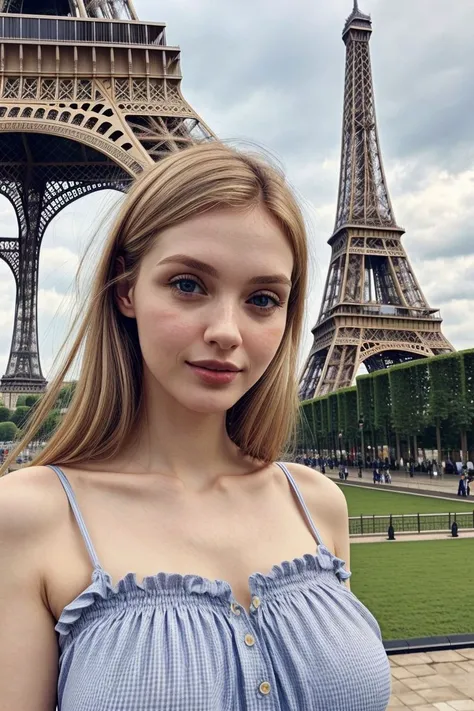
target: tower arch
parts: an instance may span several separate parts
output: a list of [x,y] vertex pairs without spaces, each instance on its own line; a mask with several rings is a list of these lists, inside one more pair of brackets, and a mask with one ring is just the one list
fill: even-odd
[[178,150],[194,142],[213,139],[214,135],[181,94],[180,50],[166,45],[165,24],[139,22],[132,0],[0,0],[0,38],[5,56],[0,69],[0,194],[6,195],[14,206],[18,221],[18,235],[13,239],[0,238],[0,257],[16,275],[16,300],[13,335],[6,372],[0,382],[0,392],[11,397],[23,393],[45,391],[46,381],[41,370],[37,326],[38,267],[41,245],[45,229],[57,213],[81,196],[107,188],[124,191],[141,171],[173,150]]

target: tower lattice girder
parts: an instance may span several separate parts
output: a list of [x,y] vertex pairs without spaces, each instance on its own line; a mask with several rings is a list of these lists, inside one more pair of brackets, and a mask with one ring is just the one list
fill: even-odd
[[[65,206],[82,196],[103,189],[125,190],[144,169],[172,151],[181,149],[197,141],[211,139],[213,134],[183,97],[181,91],[180,50],[166,44],[164,23],[143,23],[138,21],[131,0],[34,0],[35,15],[30,15],[31,3],[26,0],[4,0],[0,17],[0,193],[9,199],[16,213],[19,229],[17,239],[0,239],[0,258],[8,264],[14,276],[17,290],[13,338],[7,369],[0,385],[0,391],[11,406],[18,393],[43,391],[47,385],[41,370],[38,346],[37,325],[38,268],[41,243],[48,224]],[[59,16],[50,15],[61,7],[64,13]]]
[[441,319],[438,311],[429,307],[400,240],[405,231],[396,224],[384,172],[377,127],[369,44],[372,28],[370,17],[361,13],[356,2],[353,11],[346,23],[343,34],[346,50],[345,84],[340,177],[335,229],[329,241],[332,253],[320,314],[313,332],[314,342],[306,364],[300,388],[301,399],[308,399],[351,385],[362,362],[370,372],[415,359],[451,352],[453,348],[441,332]]

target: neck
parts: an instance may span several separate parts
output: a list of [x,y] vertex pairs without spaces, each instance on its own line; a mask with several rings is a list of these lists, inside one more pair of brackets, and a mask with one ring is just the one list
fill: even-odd
[[201,490],[211,487],[223,475],[247,473],[258,465],[245,456],[228,436],[226,428],[226,413],[200,413],[185,408],[160,388],[154,388],[145,396],[140,417],[129,443],[125,444],[115,466],[124,471],[159,474],[175,479],[188,489]]

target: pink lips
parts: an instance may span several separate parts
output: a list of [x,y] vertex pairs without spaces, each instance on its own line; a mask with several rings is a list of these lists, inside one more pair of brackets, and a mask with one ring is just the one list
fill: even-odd
[[[222,385],[232,383],[241,371],[231,364],[209,361],[202,361],[198,364],[186,363],[198,377],[207,384],[216,385]],[[233,369],[231,370],[222,369],[226,367],[226,366]]]

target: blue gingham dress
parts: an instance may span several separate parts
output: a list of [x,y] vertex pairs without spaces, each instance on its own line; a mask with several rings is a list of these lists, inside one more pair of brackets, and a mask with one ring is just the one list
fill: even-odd
[[368,610],[342,582],[351,575],[344,568],[344,561],[334,556],[322,542],[293,477],[284,464],[278,462],[298,498],[318,545],[317,552],[274,566],[269,574],[255,573],[248,578],[253,602],[248,610],[236,603],[230,585],[222,580],[211,580],[192,574],[184,575],[160,572],[139,582],[130,572],[115,585],[100,564],[68,479],[58,466],[51,466],[61,480],[93,563],[92,583],[65,607],[55,627],[59,645],[58,711],[386,711],[391,689],[389,664],[381,639],[379,624]]

